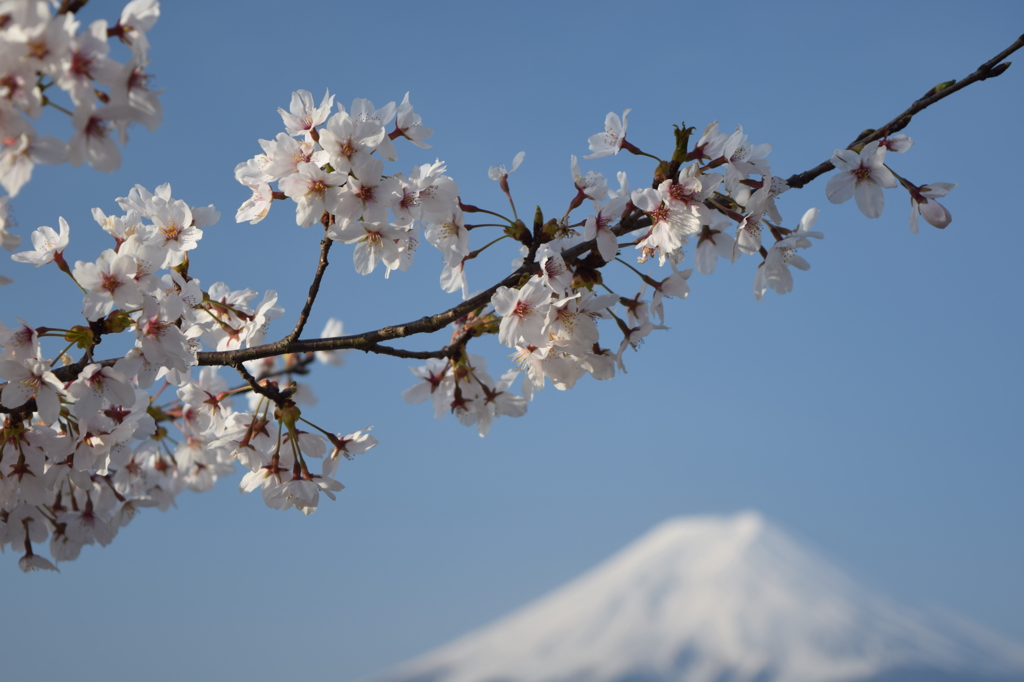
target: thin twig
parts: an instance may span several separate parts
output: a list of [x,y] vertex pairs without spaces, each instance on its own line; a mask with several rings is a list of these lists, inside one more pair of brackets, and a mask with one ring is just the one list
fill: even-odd
[[449,357],[450,351],[448,345],[436,351],[413,351],[385,346],[377,344],[373,344],[360,350],[368,352],[402,358],[413,359],[420,359],[443,358]]
[[306,375],[310,373],[309,365],[313,364],[315,357],[311,354],[304,354],[300,355],[295,355],[293,361],[295,364],[284,368],[262,374],[258,378],[258,380],[270,379],[291,374]]
[[75,13],[85,6],[88,0],[64,0],[61,4],[56,13],[59,15],[69,13]]
[[295,328],[284,340],[289,343],[298,340],[302,333],[319,290],[322,278],[325,271],[328,266],[328,253],[333,243],[332,240],[325,236],[321,243],[320,257],[315,275],[313,281],[310,286],[306,301],[299,315]]
[[[847,150],[869,143],[903,129],[910,121],[912,116],[944,98],[973,83],[1001,75],[1007,67],[998,68],[1005,58],[1024,46],[1024,34],[1010,46],[982,65],[973,73],[956,83],[935,93],[917,100],[906,110],[881,127],[868,134],[863,134],[848,145]],[[825,161],[812,169],[792,175],[786,181],[790,188],[800,188],[835,167],[830,161]]]
[[226,363],[233,367],[242,377],[254,392],[264,396],[279,406],[287,397],[279,390],[275,384],[271,383],[260,384],[244,366],[241,361],[233,361],[235,362]]

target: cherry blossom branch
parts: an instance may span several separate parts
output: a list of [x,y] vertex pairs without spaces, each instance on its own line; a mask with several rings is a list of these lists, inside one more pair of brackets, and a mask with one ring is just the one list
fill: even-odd
[[[332,240],[325,238],[321,243],[321,256],[307,299],[292,332],[278,342],[231,351],[203,352],[197,355],[198,365],[220,365],[238,367],[242,362],[292,353],[350,349],[412,359],[447,358],[468,340],[468,336],[437,351],[412,351],[381,345],[381,341],[437,331],[472,311],[487,305],[497,289],[503,286],[514,286],[535,267],[523,266],[501,281],[466,301],[443,312],[399,325],[394,325],[357,335],[299,341],[317,295],[324,271],[329,263],[327,257]],[[858,137],[848,148],[867,143],[899,130],[908,124],[911,116],[972,83],[1001,75],[1010,64],[1001,61],[1024,45],[1024,35],[962,80],[941,89],[935,88],[881,128]],[[651,226],[651,218],[635,210],[611,230],[618,236]],[[829,160],[812,169],[792,176],[786,181],[791,187],[801,187],[835,167]],[[562,252],[565,259],[572,259],[596,248],[595,239],[582,242]],[[70,366],[59,368],[53,371],[62,381],[73,381],[81,371],[81,362]],[[115,359],[99,362],[104,366],[113,366]],[[0,409],[3,413],[16,411]]]
[[[468,300],[441,313],[404,324],[384,327],[380,329],[356,335],[299,341],[294,333],[277,342],[233,351],[208,352],[198,353],[198,365],[227,365],[284,354],[349,349],[410,359],[450,358],[463,348],[470,335],[464,332],[459,335],[448,345],[436,351],[413,351],[381,345],[379,341],[435,332],[467,314],[488,304],[499,287],[516,285],[523,275],[535,270],[524,265],[501,281]],[[641,213],[633,213],[611,230],[620,235],[651,226],[651,218]],[[597,239],[591,239],[562,252],[564,258],[573,258],[595,248]],[[311,306],[316,294],[313,289],[319,286],[319,275],[323,274],[318,270],[318,275],[311,287],[307,306]],[[321,259],[322,266],[326,268],[326,250]]]
[[[257,359],[295,353],[350,349],[411,359],[449,358],[468,341],[468,335],[436,351],[412,351],[380,345],[381,341],[437,331],[467,314],[488,304],[496,290],[503,286],[515,286],[524,274],[531,273],[535,268],[524,265],[504,279],[473,297],[443,312],[404,324],[389,326],[362,334],[300,341],[292,334],[277,342],[233,351],[202,352],[197,355],[197,365],[231,365]],[[634,213],[621,221],[612,231],[619,235],[651,226],[650,218],[643,214]],[[583,242],[563,252],[564,257],[573,258],[596,247],[595,239]],[[306,306],[311,306],[315,295],[312,285]],[[313,283],[318,289],[319,283],[318,276]],[[327,259],[325,252],[321,263]]]
[[328,253],[334,241],[325,236],[321,243],[320,257],[315,275],[310,287],[306,302],[300,312],[294,330],[283,340],[290,343],[297,341],[301,335],[319,290],[323,275],[329,264],[328,259]]
[[[325,239],[322,243],[320,263],[298,323],[291,334],[277,342],[231,351],[202,352],[197,354],[197,364],[201,366],[232,366],[261,394],[273,399],[264,387],[257,388],[256,380],[244,370],[241,363],[267,357],[275,357],[287,354],[349,349],[410,359],[451,358],[464,347],[470,335],[464,332],[449,344],[435,351],[413,351],[381,345],[381,341],[437,331],[467,314],[488,304],[499,287],[517,285],[524,274],[530,273],[535,269],[524,265],[502,280],[460,304],[440,313],[402,324],[388,326],[362,334],[300,341],[297,337],[301,332],[318,292],[323,273],[328,264],[327,257],[331,240]],[[650,226],[650,218],[642,213],[632,213],[611,230],[620,235]],[[83,363],[54,369],[54,374],[63,382],[74,381],[85,367]],[[574,258],[597,247],[595,239],[583,242],[563,252],[565,258]],[[27,404],[11,411],[0,406],[0,412],[19,412],[35,406]],[[117,360],[113,358],[97,362],[103,366],[113,366]]]
[[[271,290],[257,307],[248,304],[256,292],[216,285],[207,293],[188,275],[189,253],[217,213],[171,199],[169,184],[151,192],[138,185],[117,204],[151,222],[131,236],[122,232],[131,219],[112,216],[100,223],[117,238],[119,249],[71,269],[62,255],[69,231],[62,217],[60,233],[42,226],[18,261],[55,264],[81,288],[87,326],[2,329],[0,403],[26,402],[12,409],[0,405],[0,457],[18,478],[14,511],[0,510],[0,526],[24,528],[23,570],[55,567],[34,553],[29,538],[51,533],[54,561],[70,560],[93,535],[68,535],[84,497],[84,518],[100,518],[114,530],[139,506],[168,506],[180,489],[205,490],[239,462],[248,469],[239,486],[243,493],[260,489],[268,507],[313,512],[322,494],[331,498],[344,486],[334,478],[340,457],[349,458],[378,444],[366,429],[342,437],[303,419],[295,374],[306,374],[314,361],[341,365],[340,351],[353,350],[427,362],[411,369],[420,381],[403,395],[408,402],[433,402],[436,414],[449,410],[485,435],[496,417],[525,415],[530,394],[549,380],[563,390],[586,373],[603,380],[625,371],[622,354],[664,324],[663,298],[686,298],[692,271],[710,274],[719,258],[761,255],[752,293],[759,301],[768,287],[783,295],[793,288],[789,269],[811,267],[795,250],[809,247],[817,209],[808,210],[795,229],[784,228],[773,198],[780,192],[765,158],[769,145],[750,145],[741,130],[726,136],[713,124],[691,150],[692,127],[675,126],[673,155],[665,162],[625,141],[627,113],[607,115],[604,132],[590,138],[591,159],[626,151],[656,160],[651,186],[631,192],[624,173],[619,175],[620,190],[612,193],[601,173],[583,175],[574,156],[571,165],[576,194],[562,219],[547,219],[538,205],[531,230],[516,212],[507,180],[526,154],[520,151],[507,173],[502,165],[489,170],[510,201],[512,218],[462,203],[442,161],[419,166],[408,176],[383,172],[383,161],[397,155],[387,142],[404,136],[416,144],[430,134],[407,101],[378,110],[366,99],[331,116],[334,96],[326,93],[320,107],[305,90],[293,93],[290,113],[280,110],[286,130],[273,141],[260,140],[265,152],[236,167],[236,178],[253,192],[235,215],[238,222],[263,220],[274,200],[294,199],[297,225],[310,227],[319,219],[325,231],[314,276],[293,326],[277,342],[244,347],[265,339],[268,323],[285,313]],[[466,263],[507,236],[521,245],[522,265],[486,290],[435,315],[350,336],[302,339],[319,292],[333,240],[355,245],[355,270],[366,276],[379,265],[404,269],[420,232],[447,258],[441,288],[466,287]],[[884,168],[881,148],[877,159],[861,163],[875,194],[855,196],[868,219],[881,214],[881,188],[903,183],[918,214],[939,229],[949,223],[949,212],[933,201],[954,187],[947,182],[917,187]],[[916,113],[973,82],[1001,75],[1010,65],[1002,60],[1024,45],[1024,36],[963,80],[938,84],[882,128],[860,134],[851,149],[903,129]],[[139,63],[145,63],[142,30],[155,20],[156,0],[132,2],[106,36],[131,44]],[[485,334],[514,350],[515,363],[495,383],[467,348],[471,339]],[[60,338],[86,351],[75,364],[60,368],[41,356],[40,337]],[[615,259],[643,280],[644,286],[629,299],[616,293],[601,273]],[[133,330],[136,348],[119,358],[92,362],[96,347],[105,336]],[[451,334],[445,347],[422,351],[394,347],[389,341],[443,330]],[[610,317],[623,335],[617,352],[599,345],[597,317]],[[670,259],[673,273],[661,280],[625,261],[635,245],[640,263]],[[141,264],[152,257],[161,250],[174,284],[155,284]],[[482,226],[502,228],[495,239],[471,251],[467,233]],[[230,367],[243,378],[233,386],[209,369],[192,378],[190,365]],[[788,180],[799,188],[834,167],[830,161]],[[227,398],[250,390],[260,397],[248,410],[235,411]],[[677,270],[690,234],[696,237],[695,269]],[[590,197],[599,215],[575,222],[569,216]],[[828,191],[832,201],[858,193],[851,175],[840,174],[844,192]],[[464,224],[469,213],[493,215],[496,223]],[[86,0],[62,0],[63,11],[76,11]],[[736,223],[735,238],[726,232],[718,213]],[[323,458],[322,474],[309,471],[310,458]],[[384,119],[398,115],[395,131],[386,135]],[[834,162],[842,168],[847,152],[838,149]],[[522,397],[509,389],[522,376]],[[200,346],[235,350],[196,353]],[[725,175],[708,171],[729,164]],[[39,505],[41,481],[48,497]],[[324,438],[298,426],[307,423]],[[176,427],[185,440],[170,436]]]
[[[503,286],[516,286],[522,275],[533,271],[524,265],[496,284],[460,304],[440,313],[411,322],[386,327],[362,334],[300,341],[293,338],[295,332],[277,342],[232,351],[202,352],[197,354],[197,364],[201,366],[230,366],[236,369],[257,392],[273,399],[265,387],[260,387],[254,378],[245,370],[241,363],[267,357],[277,357],[285,354],[348,349],[412,359],[449,358],[457,354],[469,339],[469,333],[460,333],[451,343],[436,351],[412,351],[380,345],[381,341],[437,331],[475,310],[486,306],[497,289]],[[327,266],[326,256],[330,240],[328,246],[322,248],[320,266],[310,292],[304,312],[307,316],[318,289],[323,270]],[[53,373],[63,382],[74,381],[85,367],[83,363],[56,368]],[[0,413],[11,412],[34,411],[34,400],[14,409],[0,408]],[[118,359],[112,358],[97,362],[102,366],[113,366]],[[594,246],[592,240],[580,245],[579,254]]]
[[455,360],[462,353],[473,334],[473,326],[467,325],[454,334],[449,344],[436,351],[410,351],[377,344],[362,350],[369,352],[410,359],[429,359],[434,358]]
[[[901,130],[909,124],[912,116],[944,98],[973,83],[1001,75],[1010,66],[1010,62],[1002,63],[1007,57],[1024,46],[1024,34],[1010,46],[983,64],[974,72],[960,81],[952,83],[946,87],[938,86],[929,90],[928,94],[914,102],[910,107],[880,128],[863,133],[848,145],[847,149],[853,149]],[[786,181],[790,188],[800,188],[836,167],[830,161],[826,161],[811,169],[791,176]]]
[[353,349],[392,355],[403,354],[398,357],[448,357],[442,350],[433,355],[414,355],[415,351],[403,351],[379,345],[380,342],[419,334],[435,332],[467,314],[488,304],[497,289],[503,286],[516,286],[523,274],[532,271],[524,265],[504,279],[473,297],[443,312],[399,325],[388,326],[362,334],[339,337],[290,341],[286,338],[277,342],[230,351],[201,352],[197,354],[197,364],[201,366],[226,365],[292,353]]
[[[299,341],[319,290],[323,275],[329,263],[327,257],[332,241],[326,237],[321,243],[320,260],[304,306],[292,332],[278,342],[232,351],[198,353],[198,365],[223,365],[238,368],[242,362],[293,353],[351,349],[411,359],[423,359],[451,357],[455,349],[465,344],[468,337],[435,351],[412,351],[381,345],[381,341],[437,331],[473,310],[487,305],[495,291],[502,286],[515,286],[530,269],[523,266],[501,281],[470,299],[441,313],[403,324],[390,326],[357,335]],[[858,137],[848,148],[867,143],[901,129],[908,124],[911,116],[972,83],[1002,74],[1010,65],[1001,61],[1024,45],[1023,35],[1009,47],[981,66],[973,73],[960,81],[917,100],[905,111],[881,128]],[[611,229],[618,236],[651,226],[651,218],[636,210]],[[835,167],[827,161],[810,170],[792,176],[786,181],[791,187],[801,187]],[[596,248],[596,238],[578,244],[562,252],[563,258],[572,259]],[[77,364],[55,370],[62,382],[74,380],[82,368]],[[99,363],[108,367],[116,361],[112,359]],[[270,397],[264,390],[258,392]]]

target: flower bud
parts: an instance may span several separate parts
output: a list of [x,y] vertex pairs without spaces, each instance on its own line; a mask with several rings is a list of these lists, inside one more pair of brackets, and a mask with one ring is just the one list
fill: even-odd
[[95,337],[93,331],[88,327],[77,325],[70,329],[63,339],[70,343],[75,343],[78,348],[85,349],[91,348],[95,343]]
[[545,223],[540,231],[543,236],[542,242],[546,242],[551,241],[559,237],[563,230],[562,226],[556,219],[552,219]]
[[513,224],[505,228],[505,234],[518,242],[529,245],[530,241],[530,233],[528,229],[525,225],[522,220],[516,220]]
[[953,80],[945,81],[938,84],[928,91],[921,99],[927,98],[939,93],[955,84],[957,80]]
[[126,311],[118,309],[111,312],[103,322],[103,331],[106,333],[120,333],[131,327],[135,323]]
[[301,416],[301,411],[294,402],[287,400],[276,411],[275,416],[290,430],[294,429],[295,425]]
[[673,126],[676,143],[676,147],[673,153],[672,162],[678,167],[683,164],[686,160],[689,136],[696,130],[692,127],[686,127],[684,122],[681,127],[677,126]]
[[995,77],[1000,75],[1008,69],[1012,62],[1004,62],[990,69],[988,73],[984,78]]
[[472,330],[471,335],[475,337],[479,337],[485,334],[498,334],[500,327],[501,317],[493,314],[489,314],[479,318],[474,324]]

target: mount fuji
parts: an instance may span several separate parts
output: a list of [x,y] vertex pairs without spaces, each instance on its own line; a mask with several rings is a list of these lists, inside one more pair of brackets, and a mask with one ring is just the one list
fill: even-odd
[[374,678],[377,682],[1024,682],[1024,648],[968,621],[946,614],[923,614],[868,590],[752,511],[729,517],[691,517],[666,521],[590,571],[518,611],[419,658]]

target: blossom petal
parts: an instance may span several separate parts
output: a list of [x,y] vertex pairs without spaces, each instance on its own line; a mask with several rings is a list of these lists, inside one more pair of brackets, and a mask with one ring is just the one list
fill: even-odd
[[942,205],[934,200],[930,200],[919,205],[920,213],[929,224],[939,229],[943,229],[949,225],[952,219],[949,211]]
[[856,182],[852,174],[845,172],[841,172],[830,178],[826,186],[826,194],[829,201],[835,204],[843,203],[849,200],[853,196]]
[[866,181],[862,181],[856,187],[855,196],[858,207],[865,216],[870,219],[874,219],[880,217],[883,211],[884,203],[884,197],[880,186],[872,182]]

